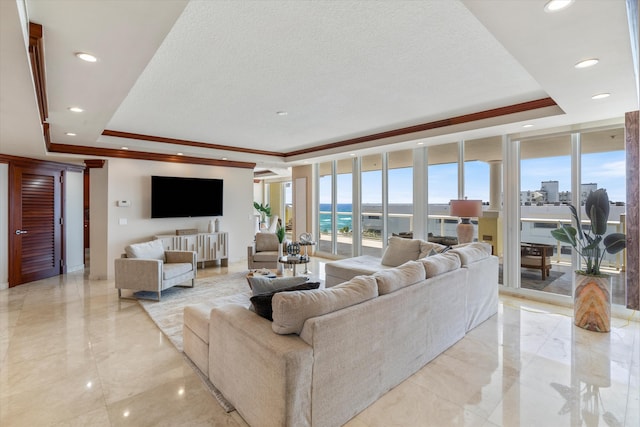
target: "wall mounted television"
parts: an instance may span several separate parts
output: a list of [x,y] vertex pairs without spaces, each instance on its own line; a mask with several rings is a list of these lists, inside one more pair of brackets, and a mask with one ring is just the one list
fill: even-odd
[[210,217],[223,215],[223,179],[216,179],[151,176],[151,218]]

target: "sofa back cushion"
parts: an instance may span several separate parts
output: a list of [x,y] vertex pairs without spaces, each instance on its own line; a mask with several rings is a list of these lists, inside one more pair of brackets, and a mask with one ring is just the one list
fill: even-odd
[[436,243],[420,240],[420,251],[418,259],[435,254],[441,252],[447,248],[447,246]]
[[410,260],[418,260],[421,250],[420,248],[421,240],[415,239],[409,239],[393,236],[388,239],[388,244],[382,257],[381,263],[384,265],[395,267],[399,266]]
[[451,252],[456,253],[460,258],[460,260],[463,266],[466,266],[476,261],[490,257],[492,248],[490,244],[482,242],[474,242],[472,243],[466,244],[458,246],[454,246]]
[[256,252],[265,251],[278,251],[278,245],[280,244],[277,235],[274,233],[266,233],[260,232],[255,235],[255,248]]
[[379,295],[383,295],[388,294],[405,287],[419,282],[425,279],[425,270],[422,263],[419,261],[409,261],[398,267],[378,271],[373,276],[377,282]]
[[161,240],[155,240],[147,242],[129,245],[124,249],[128,259],[129,258],[156,259],[160,260],[165,261],[165,257],[164,248],[163,244]]
[[434,255],[423,258],[419,261],[422,263],[426,273],[426,279],[434,277],[459,268],[461,267],[461,260],[455,253],[449,252]]
[[371,276],[357,276],[349,281],[330,288],[305,291],[283,292],[275,294],[272,299],[273,321],[272,327],[273,331],[279,334],[300,334],[305,322],[309,318],[320,316],[329,313],[369,300],[378,296],[378,288],[376,279]]

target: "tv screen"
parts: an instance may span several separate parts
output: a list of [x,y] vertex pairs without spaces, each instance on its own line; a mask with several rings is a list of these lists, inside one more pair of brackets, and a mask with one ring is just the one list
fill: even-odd
[[151,176],[151,218],[201,217],[214,216],[223,216],[223,180],[219,179],[189,178],[157,176]]

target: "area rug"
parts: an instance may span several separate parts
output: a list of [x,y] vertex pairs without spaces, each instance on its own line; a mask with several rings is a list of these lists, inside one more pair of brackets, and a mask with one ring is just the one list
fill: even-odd
[[139,303],[158,327],[169,339],[179,351],[183,351],[182,329],[183,325],[183,310],[185,306],[206,302],[215,305],[231,303],[237,303],[243,305],[247,305],[250,292],[246,279],[246,272],[239,272],[221,276],[216,276],[196,279],[195,288],[185,287],[172,287],[162,292],[161,301],[154,300],[156,296],[155,292],[135,292]]
[[233,405],[226,400],[222,394],[183,352],[183,310],[184,306],[206,302],[213,306],[233,303],[248,306],[249,302],[250,292],[246,279],[246,272],[240,272],[227,275],[196,279],[195,287],[172,287],[162,292],[161,301],[153,300],[157,297],[155,292],[135,292],[139,303],[158,327],[184,356],[186,360],[226,412],[234,411]]

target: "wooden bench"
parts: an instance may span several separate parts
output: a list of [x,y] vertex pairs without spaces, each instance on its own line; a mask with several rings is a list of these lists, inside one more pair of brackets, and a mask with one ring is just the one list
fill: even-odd
[[554,246],[543,244],[521,242],[521,267],[541,270],[542,280],[545,280],[548,275],[551,268],[551,256],[553,253]]

